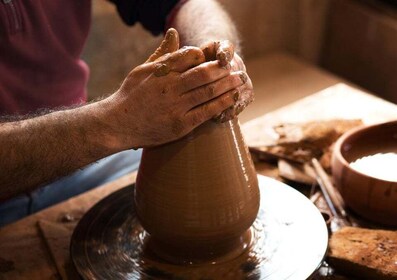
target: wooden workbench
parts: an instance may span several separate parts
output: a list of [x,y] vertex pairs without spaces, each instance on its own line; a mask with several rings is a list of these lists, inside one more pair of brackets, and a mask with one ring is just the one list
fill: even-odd
[[[100,187],[52,207],[0,229],[0,280],[11,279],[60,279],[60,274],[71,279],[77,276],[70,267],[69,250],[70,237],[77,222],[88,209],[102,198],[115,191],[134,182],[136,174],[134,173]],[[397,118],[397,106],[353,88],[343,84],[337,84],[331,77],[329,81],[324,82],[324,88],[329,88],[272,112],[256,118],[246,117],[246,122],[243,126],[243,131],[249,144],[261,140],[261,131],[274,124],[280,122],[304,121],[318,119],[338,117],[357,118],[363,118],[366,123],[380,122]],[[256,167],[259,173],[270,176],[277,176],[277,171],[266,164],[259,163]],[[261,97],[269,94],[265,88],[259,86],[255,89]],[[297,78],[289,77],[290,81],[295,79],[299,80],[299,75],[304,75],[297,70]],[[259,64],[263,67],[267,64],[265,57]],[[260,115],[261,107],[257,104],[256,115]],[[317,82],[316,88],[320,87],[321,82]],[[280,97],[273,92],[273,98]],[[295,88],[295,84],[290,84],[290,88]],[[306,85],[304,94],[310,87]],[[261,84],[259,79],[257,85]]]

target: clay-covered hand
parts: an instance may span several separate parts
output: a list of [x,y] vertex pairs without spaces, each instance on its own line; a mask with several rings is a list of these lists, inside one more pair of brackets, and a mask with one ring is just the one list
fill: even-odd
[[242,59],[238,54],[234,52],[234,47],[232,43],[227,40],[222,41],[216,41],[210,42],[201,47],[206,58],[206,61],[212,61],[217,60],[220,66],[227,68],[231,68],[232,73],[235,72],[239,72],[240,74],[246,81],[243,85],[237,88],[238,92],[238,96],[237,100],[235,104],[229,108],[225,110],[219,115],[214,119],[218,121],[223,122],[232,119],[244,110],[254,99],[254,94],[252,82],[246,71],[245,65]]
[[154,146],[175,140],[185,135],[197,126],[219,114],[226,109],[234,105],[236,101],[236,88],[241,87],[246,80],[241,78],[240,73],[232,73],[230,68],[221,67],[217,61],[206,62],[204,52],[198,47],[186,47],[179,49],[178,34],[174,29],[168,31],[161,45],[147,62],[137,67],[130,72],[117,92],[111,96],[107,100],[112,113],[107,121],[111,125],[113,132],[113,137],[118,140],[118,147],[123,149]]

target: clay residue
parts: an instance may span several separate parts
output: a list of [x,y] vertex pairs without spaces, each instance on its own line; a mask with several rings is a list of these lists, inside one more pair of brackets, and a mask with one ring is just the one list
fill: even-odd
[[236,90],[236,93],[234,94],[234,98],[236,102],[234,105],[225,110],[219,115],[213,118],[217,122],[218,122],[222,123],[230,120],[234,118],[238,115],[254,100],[254,96],[251,92],[247,91],[239,92],[241,91]]
[[170,71],[170,66],[165,63],[159,63],[155,65],[154,75],[157,77],[166,76]]
[[335,141],[345,132],[353,128],[363,124],[361,120],[355,119],[350,120],[340,119],[331,119],[333,120],[318,121],[302,123],[285,123],[274,127],[274,131],[278,134],[279,138],[277,142],[273,145],[260,147],[260,151],[282,158],[301,163],[309,162],[313,158],[318,158],[320,161],[322,166],[328,171],[330,171],[331,159],[332,152]]
[[215,41],[208,44],[202,49],[207,61],[212,61],[216,60],[218,61],[220,66],[225,67],[230,64],[231,60],[233,59],[234,53],[234,49],[233,44],[226,40],[222,41]]
[[172,28],[168,29],[163,40],[161,44],[156,50],[149,58],[146,62],[153,62],[164,54],[173,52],[179,49],[179,35],[178,33],[175,29]]
[[216,58],[221,66],[225,66],[229,64],[231,61],[234,55],[234,49],[229,47],[231,46],[231,43],[228,41],[222,41],[219,43],[218,50],[219,50],[216,55]]

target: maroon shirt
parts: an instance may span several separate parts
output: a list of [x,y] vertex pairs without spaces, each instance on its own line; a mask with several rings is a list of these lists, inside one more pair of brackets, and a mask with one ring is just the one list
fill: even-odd
[[[0,115],[26,114],[41,108],[54,108],[62,106],[68,106],[85,102],[87,97],[86,87],[89,74],[89,70],[87,66],[80,58],[89,31],[91,20],[91,0],[0,0]],[[178,1],[174,0],[111,0],[116,4],[119,14],[126,23],[131,25],[138,21],[155,35],[163,31],[167,15]]]

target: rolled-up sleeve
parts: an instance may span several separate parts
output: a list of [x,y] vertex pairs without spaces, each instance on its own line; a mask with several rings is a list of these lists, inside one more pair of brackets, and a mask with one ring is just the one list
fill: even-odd
[[109,0],[117,6],[117,10],[123,21],[128,25],[132,25],[139,21],[145,29],[149,30],[152,34],[157,35],[164,31],[167,17],[174,7],[178,4],[179,0]]

